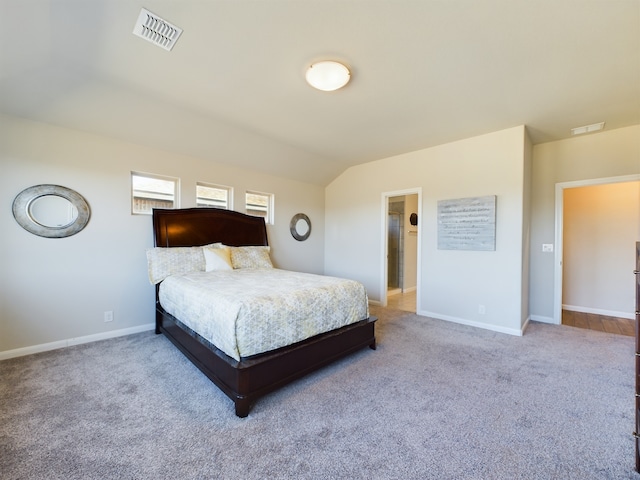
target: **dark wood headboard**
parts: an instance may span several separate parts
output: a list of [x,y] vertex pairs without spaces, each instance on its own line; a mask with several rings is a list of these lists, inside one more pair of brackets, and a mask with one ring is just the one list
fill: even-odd
[[154,244],[158,247],[172,247],[199,246],[217,242],[232,246],[268,245],[266,226],[263,218],[232,211],[214,208],[190,208],[186,209],[153,209]]

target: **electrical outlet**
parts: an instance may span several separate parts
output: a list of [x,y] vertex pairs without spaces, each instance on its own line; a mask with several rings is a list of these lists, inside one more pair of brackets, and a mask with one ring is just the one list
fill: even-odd
[[486,314],[486,310],[485,305],[480,304],[479,306],[478,304],[478,313],[482,315]]
[[105,311],[104,314],[104,322],[109,322],[113,321],[113,311]]

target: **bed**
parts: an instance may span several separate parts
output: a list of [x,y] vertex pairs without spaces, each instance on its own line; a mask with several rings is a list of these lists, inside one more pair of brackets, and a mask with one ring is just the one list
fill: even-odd
[[[216,345],[216,339],[211,340],[211,332],[197,332],[199,327],[191,328],[189,322],[170,313],[162,306],[167,297],[162,289],[175,279],[196,282],[209,275],[201,267],[185,266],[189,260],[177,262],[177,275],[171,275],[160,281],[152,279],[150,259],[150,278],[155,285],[156,319],[156,334],[163,334],[195,365],[234,402],[236,416],[246,417],[257,399],[295,380],[336,360],[366,347],[376,349],[374,326],[377,318],[368,316],[368,307],[357,310],[362,318],[355,318],[349,323],[261,353],[245,355],[241,349],[235,351],[224,345]],[[221,245],[242,250],[268,250],[268,239],[264,219],[236,212],[212,208],[193,208],[189,209],[153,209],[154,253],[171,254],[175,265],[176,254],[183,253],[193,259],[192,251],[202,247],[215,248]],[[334,311],[321,307],[312,316],[334,317]],[[291,308],[291,318],[301,315]],[[189,272],[194,269],[201,270],[195,273]]]

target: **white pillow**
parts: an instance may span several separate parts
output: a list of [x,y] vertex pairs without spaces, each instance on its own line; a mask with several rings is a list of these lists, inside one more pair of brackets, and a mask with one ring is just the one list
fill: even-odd
[[209,272],[217,270],[232,270],[233,268],[231,261],[231,249],[228,247],[215,245],[217,246],[207,246],[203,249],[205,261],[205,271]]

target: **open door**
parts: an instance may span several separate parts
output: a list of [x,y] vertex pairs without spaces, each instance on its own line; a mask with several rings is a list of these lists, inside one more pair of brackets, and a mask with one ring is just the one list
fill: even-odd
[[387,284],[388,290],[402,290],[404,282],[402,263],[404,250],[402,244],[404,238],[402,230],[403,226],[402,216],[404,212],[395,212],[390,210],[388,216],[388,237],[387,235],[388,243],[387,266],[388,278]]

